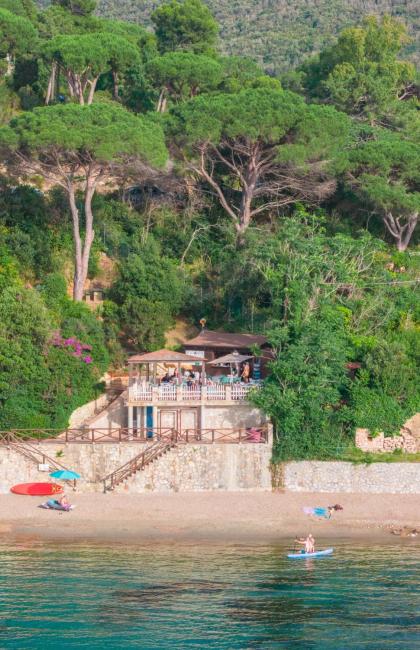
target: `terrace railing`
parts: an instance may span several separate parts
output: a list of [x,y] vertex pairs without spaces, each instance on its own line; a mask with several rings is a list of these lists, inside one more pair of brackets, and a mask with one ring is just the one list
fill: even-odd
[[0,445],[9,446],[25,446],[27,453],[31,452],[37,456],[37,462],[47,462],[55,467],[65,469],[61,464],[47,456],[39,446],[39,444],[65,444],[69,443],[82,444],[127,443],[147,443],[151,445],[158,441],[173,441],[180,444],[197,443],[207,444],[224,443],[236,444],[243,443],[268,443],[268,429],[267,424],[250,428],[191,428],[178,431],[171,428],[154,428],[150,427],[134,428],[95,428],[89,429],[85,428],[60,430],[48,429],[24,429],[9,431],[0,431]]
[[183,385],[179,386],[171,384],[163,384],[157,386],[141,383],[131,385],[128,391],[128,402],[144,402],[153,403],[166,402],[231,401],[245,401],[250,392],[259,388],[259,384],[243,384],[239,383],[229,384],[214,384],[207,386],[194,385],[190,386]]
[[198,444],[245,444],[249,443],[256,444],[264,444],[268,443],[268,427],[264,425],[259,427],[246,428],[224,428],[186,429],[176,433],[176,442],[179,444],[187,444],[191,443]]
[[222,384],[215,384],[206,387],[207,400],[212,401],[221,401],[226,400],[226,386]]

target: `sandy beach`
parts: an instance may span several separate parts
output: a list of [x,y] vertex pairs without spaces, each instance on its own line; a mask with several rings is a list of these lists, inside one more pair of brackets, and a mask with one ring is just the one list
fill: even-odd
[[[405,526],[420,528],[420,495],[319,494],[307,493],[241,493],[237,492],[213,493],[143,494],[133,495],[111,494],[81,494],[71,492],[68,497],[76,507],[70,514],[38,508],[43,498],[12,495],[0,495],[0,532],[3,540],[19,537],[30,537],[34,539],[124,543],[163,543],[174,542],[197,543],[271,543],[311,532],[320,540],[337,539],[377,539],[383,542],[395,542],[400,539],[390,533],[390,528]],[[344,510],[333,514],[332,520],[319,520],[305,515],[301,509],[305,506],[326,506],[340,503]],[[420,536],[409,541],[416,544],[420,542]]]

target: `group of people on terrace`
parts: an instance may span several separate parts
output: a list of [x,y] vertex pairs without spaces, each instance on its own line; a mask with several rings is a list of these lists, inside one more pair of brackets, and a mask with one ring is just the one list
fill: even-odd
[[251,370],[249,362],[245,362],[238,368],[231,368],[229,375],[224,374],[210,375],[201,371],[201,367],[193,368],[183,368],[169,367],[163,376],[157,378],[159,385],[169,384],[176,385],[185,385],[189,387],[198,386],[210,386],[220,384],[225,384],[241,382],[246,384],[250,383],[251,375]]

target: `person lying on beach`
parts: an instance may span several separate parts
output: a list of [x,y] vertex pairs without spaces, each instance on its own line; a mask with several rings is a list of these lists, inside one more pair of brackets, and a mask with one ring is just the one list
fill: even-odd
[[64,507],[68,507],[70,506],[70,502],[69,502],[67,497],[66,494],[62,494],[59,498],[56,499],[56,503],[61,506]]
[[404,538],[407,537],[416,537],[419,533],[420,532],[416,529],[410,529],[409,527],[405,526],[402,528],[394,528],[390,530],[391,534],[396,535],[397,535]]
[[305,545],[304,546],[304,551],[301,552],[310,553],[314,553],[315,551],[315,540],[311,533],[310,532],[306,538],[296,538],[294,542]]
[[334,504],[336,505],[325,507],[304,507],[303,510],[306,513],[304,514],[315,515],[313,516],[329,519],[331,518],[333,512],[336,511],[343,510],[342,506],[338,504]]

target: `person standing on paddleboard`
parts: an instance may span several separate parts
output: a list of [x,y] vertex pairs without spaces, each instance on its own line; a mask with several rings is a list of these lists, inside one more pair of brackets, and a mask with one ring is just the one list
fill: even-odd
[[296,538],[295,541],[296,543],[303,544],[305,548],[304,547],[304,552],[307,553],[314,553],[315,551],[315,540],[311,533],[310,532],[306,538]]

